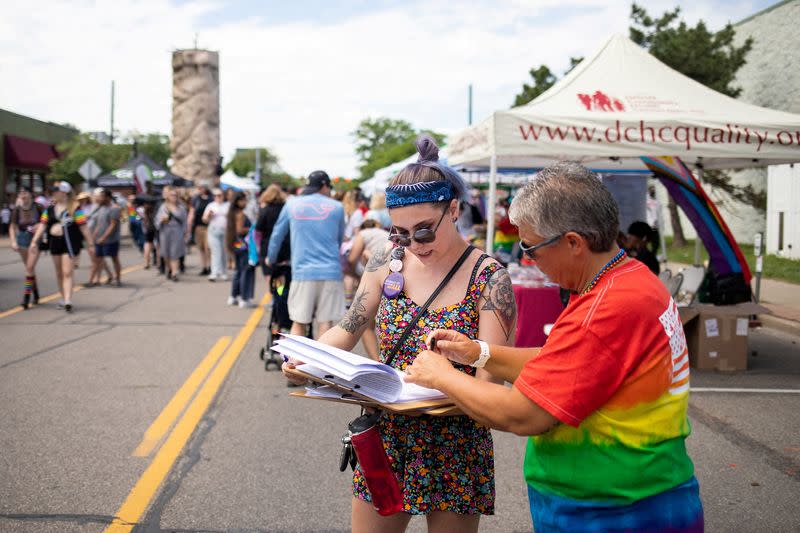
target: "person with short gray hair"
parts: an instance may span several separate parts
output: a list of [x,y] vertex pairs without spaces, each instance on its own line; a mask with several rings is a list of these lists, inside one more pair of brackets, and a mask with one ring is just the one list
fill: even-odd
[[[677,306],[656,276],[641,262],[628,258],[615,242],[618,231],[618,210],[610,193],[594,173],[576,163],[563,163],[543,169],[517,196],[511,206],[511,219],[519,228],[522,249],[548,277],[573,294],[542,348],[512,348],[493,344],[483,348],[464,335],[453,330],[436,330],[429,336],[436,348],[419,353],[407,371],[406,381],[443,391],[460,409],[482,425],[529,437],[524,467],[533,526],[537,533],[561,531],[614,532],[667,531],[685,533],[703,532],[704,520],[698,485],[684,442],[690,431],[687,415],[689,388],[689,363],[687,346]],[[513,382],[512,388],[476,379],[457,370],[451,363],[483,366],[495,380]]]
[[510,208],[509,216],[513,224],[519,226],[526,225],[548,239],[573,231],[584,237],[593,252],[604,252],[609,250],[616,239],[619,229],[619,213],[617,203],[597,176],[588,169],[577,163],[565,162],[545,168],[537,174],[535,179],[524,186],[516,196]]

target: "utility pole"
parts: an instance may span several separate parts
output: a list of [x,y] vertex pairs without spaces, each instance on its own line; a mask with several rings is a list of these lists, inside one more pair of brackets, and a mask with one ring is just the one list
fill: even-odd
[[472,126],[473,106],[473,88],[472,84],[469,84],[468,89],[468,125]]
[[111,82],[111,97],[110,120],[110,133],[109,131],[110,144],[113,144],[114,138],[114,117],[115,95],[115,83],[113,79]]
[[255,148],[255,181],[260,185],[261,181],[260,148]]

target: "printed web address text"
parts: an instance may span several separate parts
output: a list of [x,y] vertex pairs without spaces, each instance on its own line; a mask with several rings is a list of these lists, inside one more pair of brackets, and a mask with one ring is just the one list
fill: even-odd
[[519,129],[523,140],[538,140],[610,143],[679,143],[685,146],[686,150],[691,150],[693,146],[704,144],[747,144],[756,146],[756,152],[760,152],[764,144],[786,146],[800,146],[800,131],[790,131],[782,130],[775,132],[727,124],[724,129],[692,126],[665,126],[651,127],[641,120],[638,126],[623,126],[618,119],[613,126],[603,129],[573,126],[562,126],[520,125]]

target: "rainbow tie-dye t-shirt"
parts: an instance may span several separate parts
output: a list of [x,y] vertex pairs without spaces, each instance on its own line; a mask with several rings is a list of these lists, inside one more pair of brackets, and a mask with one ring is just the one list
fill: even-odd
[[[591,506],[595,509],[628,506],[668,492],[693,481],[693,464],[685,450],[685,438],[691,433],[687,415],[689,383],[689,362],[685,337],[676,305],[658,279],[639,261],[629,260],[606,274],[588,294],[574,297],[554,326],[542,351],[528,362],[515,383],[515,387],[563,423],[546,433],[529,438],[524,469],[525,477],[530,489],[555,513],[565,509],[579,518],[581,507]],[[696,510],[702,528],[702,509],[697,498]],[[579,527],[568,520],[560,523],[567,527]],[[632,522],[629,531],[639,531]]]

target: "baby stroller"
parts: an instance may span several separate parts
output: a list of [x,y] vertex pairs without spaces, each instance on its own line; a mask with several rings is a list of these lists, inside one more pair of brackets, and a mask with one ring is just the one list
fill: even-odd
[[270,309],[270,318],[267,328],[265,343],[259,353],[260,359],[264,361],[264,368],[268,371],[272,365],[277,371],[282,367],[283,357],[278,353],[272,350],[271,347],[281,334],[289,331],[292,325],[288,310],[288,295],[291,278],[291,269],[288,263],[279,263],[273,267],[270,283],[271,301],[269,305]]

